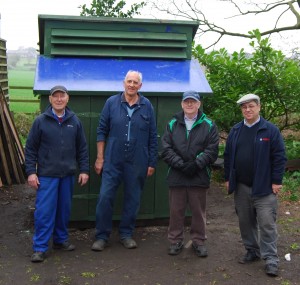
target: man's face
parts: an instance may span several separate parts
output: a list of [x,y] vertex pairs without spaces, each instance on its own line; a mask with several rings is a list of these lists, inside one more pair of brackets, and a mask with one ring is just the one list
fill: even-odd
[[190,117],[195,116],[198,112],[198,110],[201,104],[200,102],[194,99],[190,98],[187,99],[181,102],[182,108],[185,114],[186,115]]
[[241,108],[243,116],[246,121],[250,123],[253,123],[258,119],[260,111],[260,104],[259,104],[255,101],[251,101],[246,103],[245,103],[241,105]]
[[67,93],[60,91],[56,91],[56,92],[49,96],[49,101],[52,106],[52,107],[56,113],[62,113],[66,106],[69,100],[69,96]]
[[138,75],[136,72],[132,72],[128,74],[128,75],[125,79],[123,84],[124,86],[125,91],[125,95],[131,96],[135,96],[140,88],[141,88],[142,84]]

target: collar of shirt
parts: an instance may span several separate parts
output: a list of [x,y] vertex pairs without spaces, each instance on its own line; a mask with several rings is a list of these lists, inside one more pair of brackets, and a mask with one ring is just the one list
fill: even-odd
[[185,114],[184,119],[185,121],[192,122],[190,121],[195,122],[197,118],[198,113],[197,115],[196,113],[195,117],[191,118],[193,119],[188,118]]
[[136,103],[130,106],[126,100],[125,98],[124,91],[121,96],[121,101],[122,103],[126,103],[126,105],[130,108],[134,108],[135,106],[140,104],[140,96],[138,93],[138,99]]
[[55,119],[56,119],[61,123],[65,116],[65,111],[64,109],[63,115],[59,116],[57,115],[53,109],[53,107],[51,110]]
[[247,123],[247,122],[244,118],[244,125],[250,128],[251,127],[255,125],[260,122],[260,115],[257,120],[253,123],[251,124]]

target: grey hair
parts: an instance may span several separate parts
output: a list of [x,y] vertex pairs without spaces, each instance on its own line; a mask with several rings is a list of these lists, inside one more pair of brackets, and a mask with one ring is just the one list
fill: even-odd
[[142,83],[142,73],[138,71],[133,70],[129,70],[126,75],[124,79],[125,80],[126,80],[130,73],[136,73],[138,75],[140,83]]

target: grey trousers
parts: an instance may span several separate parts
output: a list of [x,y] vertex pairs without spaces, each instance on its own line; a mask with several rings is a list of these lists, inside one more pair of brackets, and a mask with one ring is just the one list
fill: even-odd
[[187,206],[190,208],[192,216],[190,232],[190,236],[194,244],[203,245],[206,238],[206,209],[207,193],[208,189],[197,187],[169,187],[169,195],[170,217],[168,231],[168,238],[171,243],[176,243],[184,240],[184,223]]
[[266,261],[266,263],[273,263],[277,264],[279,260],[277,252],[277,243],[278,235],[276,222],[278,203],[276,194],[271,194],[261,197],[251,197],[252,188],[240,183],[239,183],[234,194],[234,198],[235,206],[238,218],[241,235],[245,249],[255,251],[256,254]]

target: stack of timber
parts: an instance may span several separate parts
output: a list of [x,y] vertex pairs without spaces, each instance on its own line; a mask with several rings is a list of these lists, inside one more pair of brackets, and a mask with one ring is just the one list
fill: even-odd
[[8,108],[4,93],[1,86],[0,87],[0,140],[0,187],[3,185],[21,184],[25,184],[25,175],[24,170],[25,160],[24,149],[22,145],[19,137],[11,114]]

